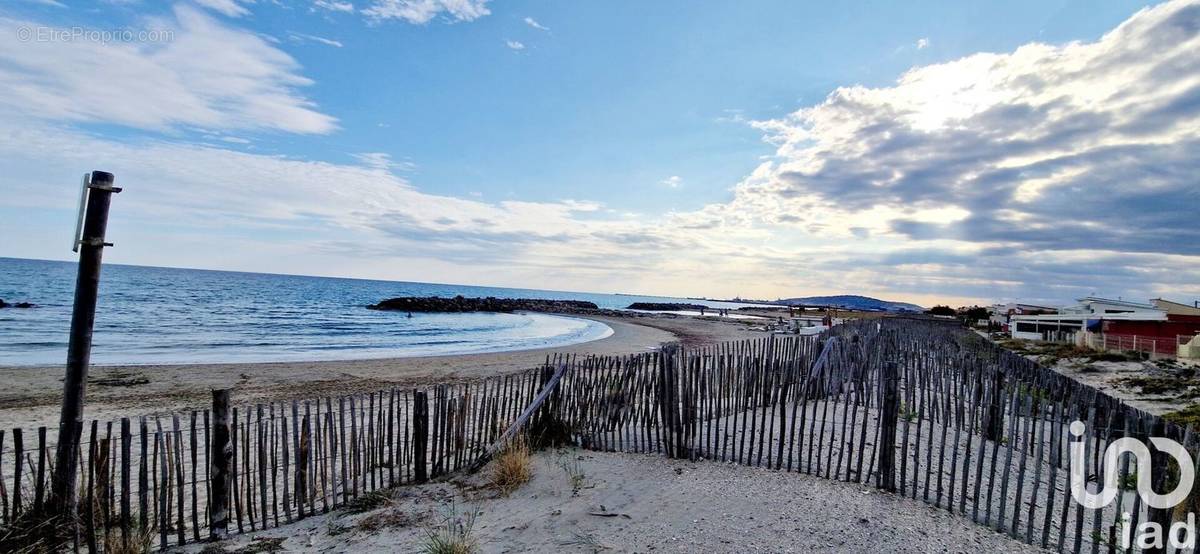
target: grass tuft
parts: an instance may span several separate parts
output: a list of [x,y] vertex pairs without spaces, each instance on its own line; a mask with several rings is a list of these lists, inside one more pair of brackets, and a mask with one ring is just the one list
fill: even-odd
[[593,534],[576,531],[572,533],[573,538],[561,543],[566,546],[574,546],[591,553],[596,554],[608,548]]
[[494,459],[491,475],[491,483],[505,495],[509,494],[519,488],[530,480],[532,475],[532,459],[530,449],[526,440],[522,437],[518,437],[509,443],[499,455]]
[[419,521],[419,518],[410,513],[402,511],[398,509],[388,509],[367,516],[358,521],[357,526],[358,529],[368,534],[374,534],[382,530],[407,528],[412,526]]
[[0,552],[13,553],[29,553],[52,552],[57,551],[65,547],[66,541],[66,526],[60,525],[58,518],[42,515],[30,510],[0,528]]
[[427,537],[425,542],[422,546],[422,552],[429,554],[470,554],[478,551],[478,545],[472,535],[477,513],[473,510],[466,514],[459,514],[455,504],[451,502],[439,523],[427,529]]
[[122,539],[120,533],[109,533],[104,536],[103,551],[107,554],[142,554],[152,552],[154,548],[155,527],[151,526],[143,529],[135,524],[128,542]]
[[1200,426],[1200,404],[1194,404],[1185,408],[1169,413],[1163,414],[1163,419],[1173,422],[1183,427],[1190,425]]
[[564,450],[560,450],[558,454],[558,465],[567,475],[569,484],[571,485],[573,495],[577,495],[584,486],[586,479],[586,475],[580,463],[579,457],[570,451]]
[[345,503],[342,508],[343,512],[347,514],[359,514],[375,510],[389,506],[392,502],[391,496],[391,492],[387,490],[379,490],[364,494]]

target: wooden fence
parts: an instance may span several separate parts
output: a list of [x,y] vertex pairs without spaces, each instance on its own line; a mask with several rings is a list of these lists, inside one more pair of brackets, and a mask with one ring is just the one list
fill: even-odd
[[[1070,496],[1071,446],[1082,442],[1085,475],[1101,475],[1104,448],[1119,437],[1165,436],[1181,441],[1199,461],[1200,437],[994,345],[971,332],[931,322],[878,320],[842,324],[816,337],[773,337],[688,350],[672,347],[634,356],[548,359],[546,367],[466,384],[237,407],[229,412],[229,530],[236,533],[269,528],[340,507],[375,490],[417,482],[473,466],[523,412],[530,415],[528,433],[560,433],[584,448],[625,452],[658,452],[675,458],[718,460],[871,485],[917,499],[1040,547],[1069,552],[1117,551],[1121,530],[1149,520],[1168,524],[1176,514],[1147,508],[1132,490],[1123,490],[1112,505],[1096,510],[1085,509]],[[147,541],[160,548],[205,539],[211,526],[212,461],[205,445],[213,442],[213,416],[209,411],[90,424],[81,455],[81,508],[86,525],[79,548],[95,551],[120,540]],[[0,437],[0,522],[9,523],[42,504],[50,445],[44,428],[35,435],[16,430]],[[1157,453],[1153,458],[1156,491],[1170,488],[1168,461]],[[1076,419],[1087,423],[1080,437],[1069,431]],[[1125,456],[1120,481],[1135,477]],[[1129,512],[1134,520],[1122,524],[1117,515]]]
[[[531,402],[547,374],[542,368],[511,375],[497,376],[470,383],[437,386],[416,390],[388,389],[375,392],[309,400],[233,406],[221,414],[208,409],[176,414],[91,422],[85,426],[79,476],[80,550],[95,552],[124,544],[163,548],[208,539],[214,518],[213,499],[228,507],[228,531],[240,533],[270,528],[339,508],[377,490],[434,479],[459,470],[472,463]],[[31,433],[21,429],[0,432],[0,542],[16,528],[25,528],[45,507],[55,445],[54,429],[39,427]],[[228,441],[228,491],[213,495],[223,462],[218,438]],[[546,366],[564,365],[567,360],[554,358]]]
[[[627,452],[660,452],[673,457],[738,463],[876,486],[962,516],[1031,545],[1063,552],[1122,551],[1121,533],[1151,520],[1166,528],[1195,509],[1200,490],[1196,485],[1187,503],[1172,510],[1150,509],[1132,489],[1137,477],[1130,454],[1119,458],[1121,489],[1114,502],[1101,509],[1086,509],[1072,499],[1069,485],[1073,468],[1087,477],[1087,491],[1100,490],[1107,446],[1119,438],[1169,437],[1183,444],[1200,465],[1200,438],[1194,432],[1128,406],[1113,397],[999,347],[973,332],[936,322],[879,320],[853,322],[835,327],[813,340],[795,337],[774,338],[633,357],[585,359],[566,374],[552,415],[574,431],[576,442],[587,448]],[[1151,461],[1154,491],[1170,490],[1179,473],[1165,454],[1155,452]],[[1072,468],[1071,447],[1081,448],[1080,467]],[[1072,422],[1084,422],[1082,434],[1071,433]]]

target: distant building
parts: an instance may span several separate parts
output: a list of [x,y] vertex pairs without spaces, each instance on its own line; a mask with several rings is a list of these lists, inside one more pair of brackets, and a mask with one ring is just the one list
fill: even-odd
[[1163,298],[1151,299],[1151,302],[1154,306],[1167,312],[1168,316],[1200,316],[1200,306],[1183,304],[1162,299]]
[[1044,306],[1020,303],[1009,303],[1005,304],[995,304],[989,308],[990,322],[998,326],[1003,330],[1007,330],[1012,316],[1019,315],[1051,314],[1057,312],[1057,308]]
[[1095,297],[1078,298],[1078,304],[1058,309],[1056,314],[1014,315],[1010,317],[1009,328],[1011,337],[1034,340],[1067,340],[1068,336],[1079,331],[1088,330],[1095,332],[1105,332],[1105,322],[1144,322],[1167,321],[1167,311],[1154,305]]
[[1200,308],[1161,299],[1153,299],[1153,305],[1166,313],[1166,321],[1159,320],[1141,321],[1130,320],[1126,321],[1105,321],[1100,331],[1108,344],[1114,341],[1123,346],[1129,344],[1134,345],[1132,349],[1170,355],[1176,353],[1179,345],[1194,342],[1193,337],[1200,334]]

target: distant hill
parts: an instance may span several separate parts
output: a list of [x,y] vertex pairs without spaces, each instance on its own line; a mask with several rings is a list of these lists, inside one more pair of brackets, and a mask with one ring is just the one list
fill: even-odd
[[775,303],[785,305],[805,305],[828,306],[845,309],[875,311],[901,312],[905,311],[914,312],[923,312],[924,308],[914,304],[888,301],[857,295],[837,295],[835,296],[820,296],[783,299]]

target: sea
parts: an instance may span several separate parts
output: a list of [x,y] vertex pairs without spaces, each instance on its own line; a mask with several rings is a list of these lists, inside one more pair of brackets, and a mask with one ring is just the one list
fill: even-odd
[[[586,319],[534,313],[476,313],[442,314],[390,312],[366,309],[366,305],[397,296],[483,297],[587,300],[602,308],[623,309],[633,302],[685,302],[719,308],[737,308],[746,304],[637,295],[571,292],[525,289],[105,264],[102,270],[91,361],[97,365],[179,364],[370,359],[508,351],[561,346],[605,338],[614,332],[606,324]],[[77,265],[73,262],[0,258],[0,298],[10,303],[31,302],[38,306],[31,309],[0,308],[0,366],[44,366],[65,364]]]

